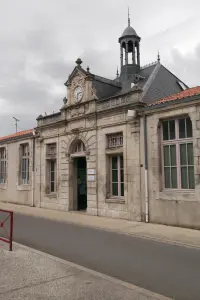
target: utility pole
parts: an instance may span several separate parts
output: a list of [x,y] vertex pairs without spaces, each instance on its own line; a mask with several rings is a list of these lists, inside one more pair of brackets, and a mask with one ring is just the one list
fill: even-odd
[[16,132],[17,134],[18,126],[17,128],[18,124],[18,123],[20,120],[15,117],[12,118],[15,120]]

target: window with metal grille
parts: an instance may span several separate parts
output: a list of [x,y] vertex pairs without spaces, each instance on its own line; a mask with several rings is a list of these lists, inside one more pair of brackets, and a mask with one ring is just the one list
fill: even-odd
[[52,144],[47,144],[46,152],[47,156],[52,156],[50,157],[56,156],[56,143],[50,143]]
[[21,184],[29,184],[29,168],[30,158],[29,145],[27,144],[22,144],[21,147],[21,174],[20,178]]
[[6,152],[6,148],[4,147],[2,148],[0,148],[0,184],[2,184],[6,182],[7,168],[7,163]]
[[119,133],[111,134],[107,135],[107,147],[109,148],[113,148],[122,147],[123,145],[123,133],[121,132]]
[[195,189],[194,170],[193,143],[192,123],[189,117],[185,118],[181,118],[163,121],[162,124],[162,165],[164,178],[163,183],[163,187],[167,189]]

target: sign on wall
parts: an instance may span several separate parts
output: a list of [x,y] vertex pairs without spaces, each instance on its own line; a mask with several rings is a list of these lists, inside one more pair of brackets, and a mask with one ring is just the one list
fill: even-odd
[[87,171],[88,175],[95,175],[96,174],[96,170],[94,169],[88,169]]
[[93,175],[88,175],[87,179],[88,177],[88,181],[95,181],[95,176]]

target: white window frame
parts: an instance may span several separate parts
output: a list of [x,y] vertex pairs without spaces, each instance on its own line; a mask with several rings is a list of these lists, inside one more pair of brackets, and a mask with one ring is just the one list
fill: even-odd
[[[49,160],[49,179],[50,193],[55,193],[56,191],[56,159],[51,159],[53,160]],[[55,171],[52,172],[51,165],[53,162],[54,170]],[[55,173],[54,174],[54,180],[52,180],[52,173]],[[52,190],[52,182],[54,187]]]
[[[121,154],[112,155],[111,154],[109,158],[110,170],[110,193],[112,198],[124,198],[124,187],[123,190],[123,194],[122,196],[121,184],[123,183],[124,186],[124,182],[121,182],[121,170],[123,170],[123,174],[124,172],[124,160],[122,152]],[[113,170],[117,170],[118,180],[118,182],[113,182],[112,173]],[[117,183],[118,185],[118,195],[113,195],[113,183]],[[113,157],[117,157],[117,169],[113,169],[112,164],[112,159]],[[121,156],[123,159],[123,168],[121,168],[120,161]],[[124,178],[124,174],[123,175]]]
[[7,160],[6,149],[5,147],[1,147],[0,150],[0,184],[4,184],[6,183],[7,173]]
[[[190,144],[192,144],[193,150],[194,152],[193,141],[193,131],[192,133],[192,137],[179,138],[179,120],[181,119],[185,119],[185,125],[186,127],[186,119],[190,117],[187,116],[181,116],[183,117],[167,119],[162,121],[161,132],[161,148],[162,168],[162,175],[163,173],[162,180],[162,186],[163,190],[170,190],[175,191],[173,190],[190,191],[194,191],[195,187],[191,189],[189,187],[189,181],[187,182],[188,186],[188,188],[182,188],[181,183],[181,162],[180,145],[185,144],[185,145]],[[176,158],[177,178],[177,188],[173,188],[171,187],[169,188],[165,187],[165,172],[164,167],[165,169],[164,162],[164,146],[172,146],[170,145],[175,145],[176,149]],[[174,120],[175,122],[175,139],[164,140],[163,137],[163,122],[168,121],[168,122]],[[194,162],[193,165],[184,165],[187,166],[187,173],[188,171],[188,167],[191,167],[190,166],[194,168]],[[185,127],[185,132],[187,132],[187,128]],[[168,167],[171,169],[171,166],[165,166]],[[171,174],[170,178],[172,182]],[[189,179],[188,174],[187,179],[188,180]],[[169,122],[168,125],[169,127]],[[187,145],[186,148],[187,150]],[[170,158],[171,160],[171,155]],[[195,186],[195,181],[194,184]]]
[[[20,183],[23,185],[28,185],[30,182],[30,147],[28,143],[25,143],[20,145],[20,151],[21,155],[20,160]],[[25,171],[23,167],[24,167],[25,165]]]
[[[46,144],[46,188],[47,188],[45,193],[48,194],[55,194],[57,190],[57,156],[57,146],[56,142],[54,142],[52,143]],[[53,162],[54,168],[54,172],[53,170],[54,176],[54,180],[52,180],[52,170],[51,168]],[[54,187],[52,190],[52,182]]]

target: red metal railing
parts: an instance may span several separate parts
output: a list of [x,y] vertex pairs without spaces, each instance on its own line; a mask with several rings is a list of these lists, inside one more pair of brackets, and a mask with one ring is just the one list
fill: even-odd
[[[1,212],[8,215],[4,216],[3,222],[1,219],[1,215],[0,218],[0,229],[4,229],[5,235],[5,237],[1,237],[0,235],[0,241],[3,241],[9,244],[9,250],[12,251],[13,232],[13,212],[11,211],[4,210],[0,209],[0,213]],[[5,227],[6,220],[7,222],[10,218],[10,227],[9,234],[7,231]]]

